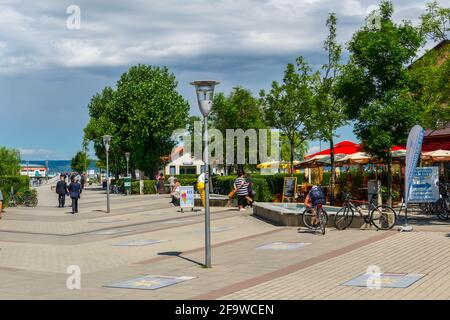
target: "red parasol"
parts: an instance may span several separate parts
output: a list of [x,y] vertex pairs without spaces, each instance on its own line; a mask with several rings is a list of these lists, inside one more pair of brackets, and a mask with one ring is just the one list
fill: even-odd
[[[362,147],[360,145],[350,141],[343,141],[339,143],[337,143],[334,147],[334,153],[337,154],[343,154],[347,155],[362,151]],[[309,155],[305,156],[305,159],[309,159],[316,156],[329,156],[330,154],[330,149],[328,149]]]

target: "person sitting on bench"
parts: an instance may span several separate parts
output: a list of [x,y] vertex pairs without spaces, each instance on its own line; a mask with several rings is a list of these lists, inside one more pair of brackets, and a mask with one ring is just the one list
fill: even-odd
[[177,178],[174,178],[174,185],[171,191],[171,195],[172,199],[171,203],[175,205],[175,206],[179,205],[180,197],[180,187],[181,185]]

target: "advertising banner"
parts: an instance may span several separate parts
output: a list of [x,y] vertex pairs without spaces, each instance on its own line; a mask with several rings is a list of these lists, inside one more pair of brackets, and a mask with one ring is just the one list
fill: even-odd
[[181,186],[180,189],[180,206],[182,209],[185,208],[194,208],[194,187],[192,186]]
[[407,149],[406,153],[405,182],[405,198],[404,196],[405,202],[408,202],[409,194],[412,181],[417,163],[420,156],[425,132],[421,126],[417,125],[411,129],[408,137],[406,149]]

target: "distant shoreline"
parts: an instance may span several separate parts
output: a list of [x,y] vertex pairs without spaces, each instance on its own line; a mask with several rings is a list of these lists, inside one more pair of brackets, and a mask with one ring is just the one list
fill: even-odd
[[[46,165],[47,161],[48,163],[48,173],[51,174],[59,173],[64,172],[69,172],[73,171],[71,167],[71,160],[21,160],[21,164],[25,164],[25,166],[28,162],[31,166],[33,164]],[[88,165],[88,170],[92,170],[99,171],[99,167],[98,169],[95,164],[97,160],[91,160],[89,166]]]

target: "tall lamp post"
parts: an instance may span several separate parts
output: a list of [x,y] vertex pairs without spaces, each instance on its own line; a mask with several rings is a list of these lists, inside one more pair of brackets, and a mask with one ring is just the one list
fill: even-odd
[[208,116],[211,110],[213,102],[214,90],[215,86],[219,84],[219,82],[212,80],[208,80],[204,81],[195,81],[190,84],[195,86],[199,108],[204,118],[204,128],[205,126],[204,137],[205,145],[204,152],[205,174],[205,265],[207,268],[211,268],[211,247],[210,224],[210,217],[209,194],[210,193],[209,186],[209,159],[208,136],[208,128],[207,126]]
[[[127,169],[126,174],[127,172],[127,179],[129,176],[129,166],[130,152],[126,152],[125,155],[126,160],[127,164]],[[127,189],[127,195],[129,195],[129,189]]]
[[104,135],[103,138],[103,142],[106,152],[106,170],[107,190],[107,213],[110,213],[110,194],[109,175],[109,149],[111,140],[111,136],[109,135]]

